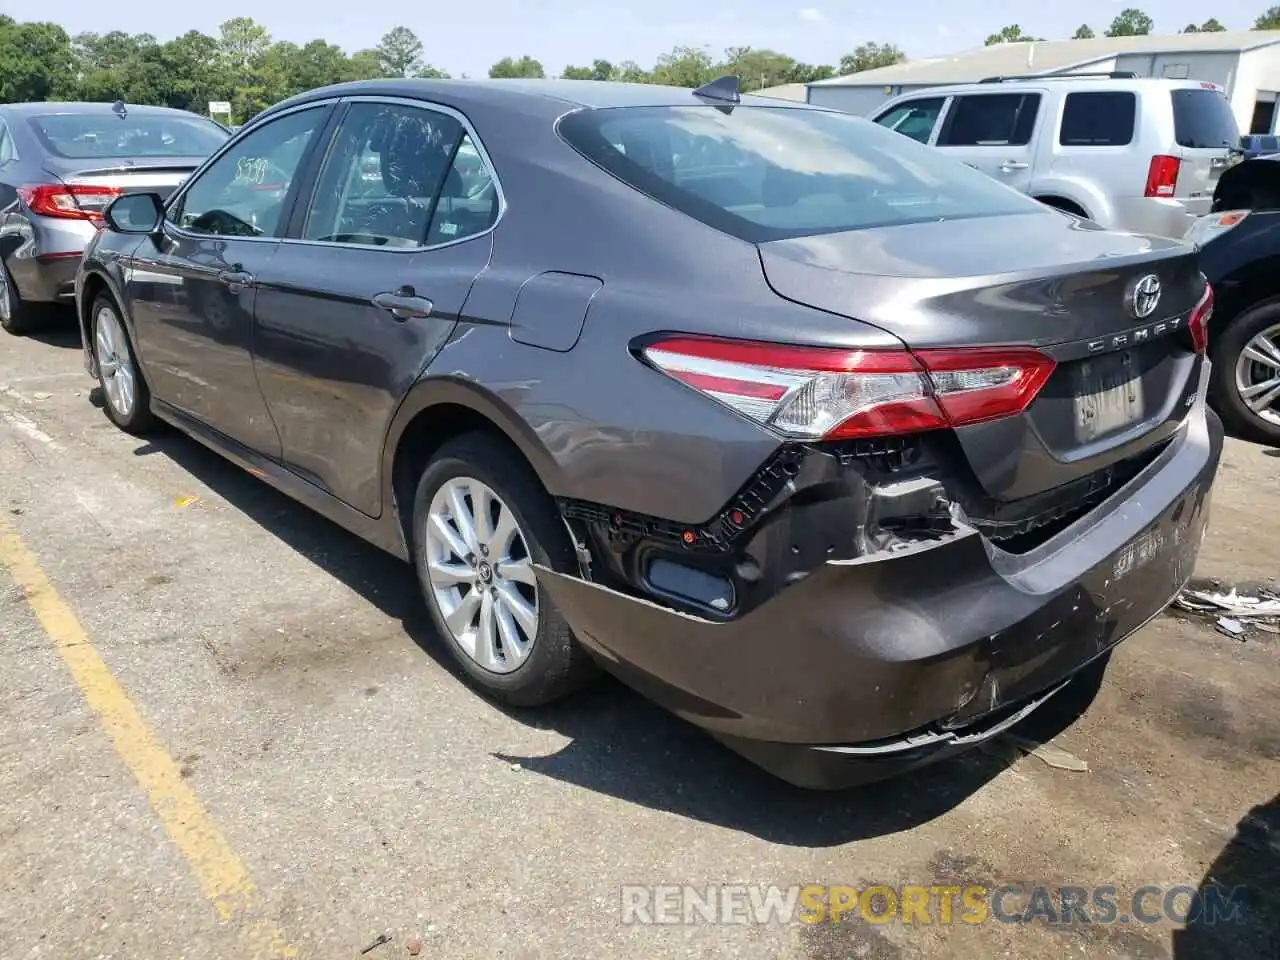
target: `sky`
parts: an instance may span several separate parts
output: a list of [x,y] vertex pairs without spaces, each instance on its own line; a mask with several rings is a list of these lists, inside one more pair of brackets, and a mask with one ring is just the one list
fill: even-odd
[[768,47],[809,63],[833,63],[865,41],[896,43],[910,57],[936,56],[980,46],[987,35],[1015,22],[1028,34],[1050,38],[1068,38],[1081,23],[1089,23],[1099,35],[1123,7],[1137,5],[1154,19],[1156,33],[1175,33],[1188,23],[1216,17],[1230,29],[1248,29],[1269,0],[1147,0],[1083,0],[1039,9],[1023,0],[984,0],[973,4],[957,0],[732,0],[728,2],[685,0],[469,0],[436,0],[426,3],[364,4],[347,0],[231,0],[205,5],[137,0],[117,5],[97,0],[0,0],[0,11],[20,20],[54,19],[70,32],[120,30],[152,33],[163,41],[194,28],[216,36],[218,24],[234,16],[249,16],[268,28],[274,39],[301,43],[319,37],[351,51],[374,45],[391,26],[406,25],[423,40],[426,61],[455,75],[486,76],[489,65],[504,56],[532,55],[554,76],[568,64],[585,65],[597,57],[616,63],[630,58],[649,68],[658,55],[677,45],[707,46],[717,56],[726,46]]

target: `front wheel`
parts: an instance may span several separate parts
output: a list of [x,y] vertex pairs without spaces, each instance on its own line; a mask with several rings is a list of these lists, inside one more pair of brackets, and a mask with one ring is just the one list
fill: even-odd
[[1212,391],[1218,411],[1232,432],[1241,438],[1280,447],[1280,301],[1252,308],[1232,320],[1213,346]]
[[431,460],[418,482],[413,511],[414,561],[429,612],[437,630],[472,683],[489,696],[514,706],[537,706],[559,699],[580,686],[592,674],[592,662],[575,640],[567,622],[537,581],[534,562],[562,572],[575,570],[576,556],[553,502],[525,463],[496,439],[477,432],[448,441]]
[[137,366],[134,352],[117,306],[111,298],[102,293],[93,302],[91,327],[95,361],[108,417],[120,428],[132,434],[142,434],[153,426],[154,419],[150,409],[150,395],[148,387]]

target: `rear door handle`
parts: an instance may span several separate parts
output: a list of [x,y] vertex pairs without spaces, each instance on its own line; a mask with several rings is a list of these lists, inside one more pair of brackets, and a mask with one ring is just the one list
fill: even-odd
[[1011,172],[1017,170],[1023,170],[1028,168],[1029,164],[1025,162],[1008,160],[1001,163],[1000,168],[1001,172]]
[[391,313],[395,319],[402,321],[412,318],[425,318],[431,315],[433,308],[433,302],[417,295],[413,287],[405,285],[394,292],[386,292],[375,295],[371,300],[374,305]]

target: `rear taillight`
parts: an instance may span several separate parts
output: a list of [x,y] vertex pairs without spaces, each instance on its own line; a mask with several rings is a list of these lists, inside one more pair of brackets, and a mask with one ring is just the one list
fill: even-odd
[[763,425],[800,439],[837,439],[898,434],[965,425],[1021,413],[1030,404],[1054,370],[1055,360],[1029,347],[919,350],[855,350],[788,346],[754,342],[676,336],[644,346],[643,357],[657,369]]
[[1190,334],[1193,348],[1197,353],[1205,353],[1208,345],[1209,323],[1212,316],[1214,300],[1214,294],[1211,285],[1206,283],[1204,292],[1189,316],[1187,327]]
[[43,216],[67,219],[101,221],[103,209],[122,192],[116,187],[64,184],[31,184],[19,187],[17,191],[22,200],[32,212]]
[[1175,194],[1177,179],[1180,167],[1180,159],[1174,156],[1156,155],[1151,158],[1144,197],[1171,197]]

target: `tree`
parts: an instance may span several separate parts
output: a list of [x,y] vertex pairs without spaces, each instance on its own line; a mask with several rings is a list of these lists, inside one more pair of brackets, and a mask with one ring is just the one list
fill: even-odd
[[36,22],[19,23],[7,16],[0,15],[0,102],[17,102],[31,100],[44,100],[72,94],[76,83],[75,64],[70,38],[62,27],[52,23]]
[[756,49],[745,46],[726,48],[723,62],[714,68],[716,75],[732,75],[738,77],[742,91],[750,91],[790,82],[797,64],[792,57],[766,49]]
[[838,68],[840,76],[893,65],[905,60],[905,54],[894,45],[869,42],[858,45],[853,53],[842,56]]
[[1280,6],[1272,6],[1257,18],[1252,29],[1257,30],[1273,30],[1280,29]]
[[545,72],[541,62],[527,55],[523,55],[517,61],[510,57],[505,57],[493,64],[489,71],[489,77],[494,78],[545,78]]
[[422,55],[423,45],[414,32],[403,26],[395,26],[383,36],[376,48],[380,66],[384,74],[389,77],[408,77],[413,75],[423,67]]
[[634,83],[649,83],[653,82],[651,73],[632,60],[627,60],[622,62],[617,66],[613,79],[621,82]]
[[1194,23],[1190,23],[1180,31],[1182,34],[1196,33],[1200,32],[1200,28]]
[[709,82],[717,76],[712,56],[704,48],[689,46],[677,46],[667,53],[659,56],[651,75],[654,83],[666,85],[694,88]]
[[1115,37],[1148,35],[1152,32],[1154,24],[1151,18],[1139,9],[1133,8],[1125,8],[1118,14],[1106,32],[1107,37]]
[[354,81],[380,78],[384,75],[379,53],[373,49],[364,49],[356,52],[348,58],[345,79]]
[[1013,24],[1003,27],[999,32],[988,35],[985,42],[986,46],[1008,43],[1023,42],[1032,42],[1038,39],[1022,32],[1020,25]]
[[1095,33],[1088,24],[1082,24],[1076,31],[1072,38],[1077,40],[1090,39],[1095,39]]
[[1225,32],[1226,28],[1222,23],[1215,18],[1210,18],[1200,25],[1199,32],[1211,33],[1212,32]]
[[221,48],[233,68],[243,73],[249,69],[254,62],[264,54],[271,42],[270,34],[264,27],[247,17],[236,17],[223,22],[219,27]]
[[565,79],[590,80],[594,79],[592,69],[587,67],[566,66],[562,72],[561,77]]
[[785,82],[792,83],[809,83],[830,78],[836,75],[836,69],[830,65],[813,65],[802,63],[796,63],[792,69],[791,74]]

